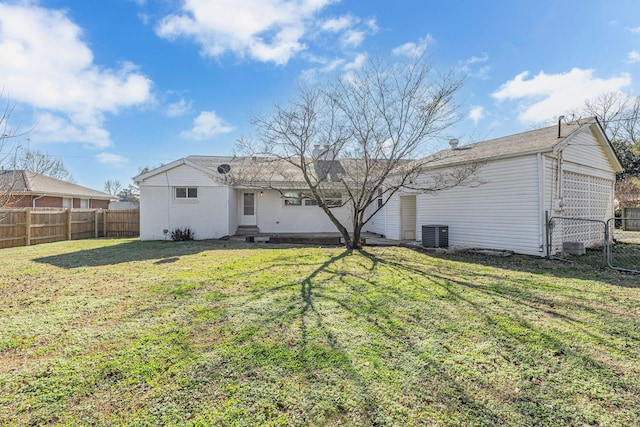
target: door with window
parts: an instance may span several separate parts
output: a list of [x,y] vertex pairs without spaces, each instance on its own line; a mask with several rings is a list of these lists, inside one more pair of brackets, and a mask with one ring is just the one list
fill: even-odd
[[240,225],[247,226],[253,225],[257,225],[256,210],[256,194],[253,192],[243,192],[241,196],[240,217]]

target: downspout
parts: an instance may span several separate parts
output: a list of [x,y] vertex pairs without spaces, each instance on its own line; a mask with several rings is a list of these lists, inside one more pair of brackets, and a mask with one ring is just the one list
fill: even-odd
[[32,208],[35,208],[36,206],[36,200],[37,200],[46,196],[46,194],[44,194],[39,196],[38,196],[34,198],[32,198]]
[[226,187],[226,227],[227,231],[226,236],[231,236],[230,229],[230,187],[228,184]]
[[546,252],[546,240],[545,235],[547,226],[544,213],[544,201],[545,197],[544,192],[544,160],[541,153],[537,153],[538,175],[538,185],[539,227],[539,231],[540,247],[543,257]]
[[172,188],[171,188],[167,172],[165,172],[165,177],[167,185],[168,194],[167,215],[167,233],[164,233],[165,239],[166,240],[169,232],[171,231],[171,204],[173,199]]

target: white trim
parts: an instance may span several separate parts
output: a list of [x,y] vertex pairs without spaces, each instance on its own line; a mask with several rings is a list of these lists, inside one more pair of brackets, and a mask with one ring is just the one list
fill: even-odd
[[138,184],[142,183],[145,180],[152,177],[180,166],[185,165],[192,167],[197,170],[203,173],[208,175],[213,178],[219,179],[219,174],[199,164],[184,158],[175,161],[159,167],[143,174],[137,176],[132,179]]

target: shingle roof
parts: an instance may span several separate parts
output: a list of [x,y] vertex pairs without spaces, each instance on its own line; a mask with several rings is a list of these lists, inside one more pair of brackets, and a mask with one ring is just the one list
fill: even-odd
[[300,169],[289,162],[281,159],[270,157],[235,157],[213,156],[190,156],[185,159],[217,173],[220,165],[226,164],[230,166],[230,171],[227,175],[233,182],[240,183],[288,183],[286,184],[304,183],[304,178]]
[[488,160],[522,154],[550,151],[584,126],[589,126],[596,123],[594,117],[569,123],[562,123],[560,130],[562,134],[558,138],[558,126],[556,125],[475,143],[461,146],[453,150],[448,148],[426,159],[429,167],[441,167],[456,164]]
[[106,193],[95,190],[75,184],[53,178],[39,174],[24,170],[0,170],[0,191],[7,191],[15,193],[22,193],[43,195],[67,196],[98,199],[105,199],[110,200],[115,198]]
[[[444,150],[424,159],[416,160],[427,168],[438,168],[474,162],[481,162],[499,158],[533,153],[550,151],[560,144],[580,129],[594,125],[599,126],[595,117],[569,123],[562,123],[560,137],[558,137],[558,126],[556,125],[515,134],[467,145],[463,145],[454,150],[450,149]],[[259,157],[200,156],[190,156],[185,159],[217,174],[219,166],[225,164],[230,166],[230,172],[226,175],[232,185],[243,182],[258,185],[262,183],[286,183],[287,185],[304,184],[304,179],[299,168],[289,162],[275,158]],[[348,170],[354,170],[358,167],[350,162],[360,162],[356,159],[339,159],[324,161],[328,167],[314,169],[318,177],[322,177],[329,173],[332,182],[335,174]]]

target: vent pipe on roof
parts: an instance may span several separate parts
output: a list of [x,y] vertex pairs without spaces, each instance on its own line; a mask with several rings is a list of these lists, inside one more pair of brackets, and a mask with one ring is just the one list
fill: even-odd
[[450,144],[452,150],[456,150],[458,146],[459,142],[460,141],[456,138],[453,138],[449,140],[449,144]]
[[558,138],[561,138],[561,122],[565,117],[566,116],[562,115],[558,117]]

